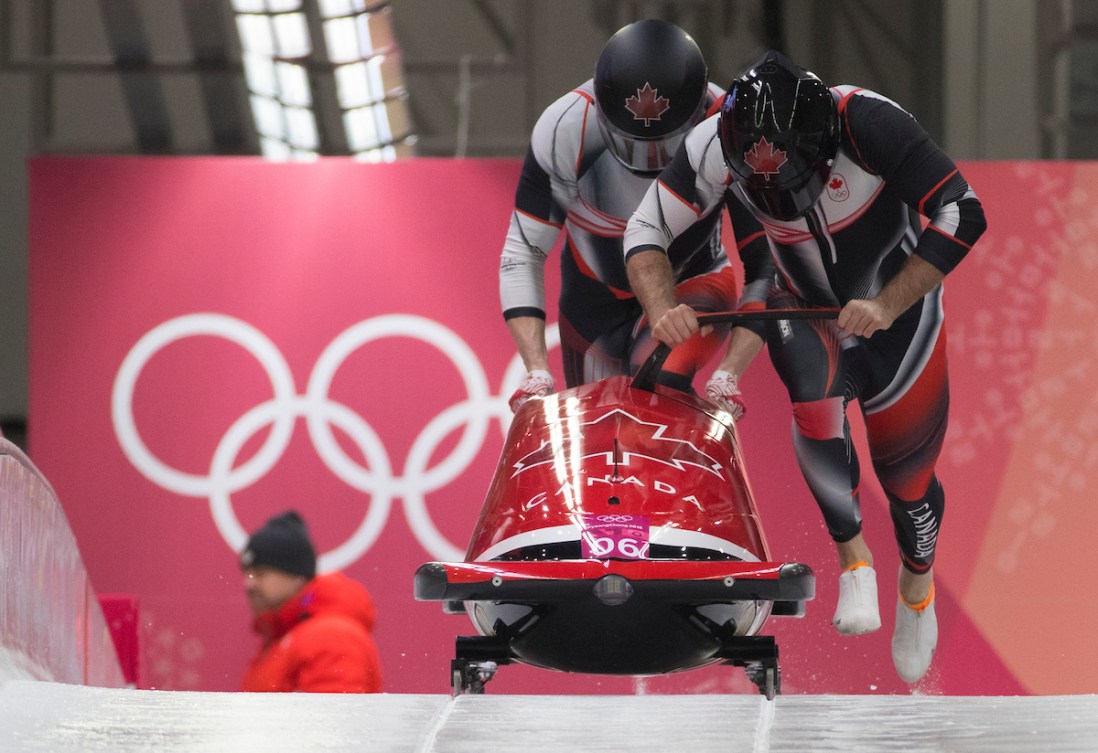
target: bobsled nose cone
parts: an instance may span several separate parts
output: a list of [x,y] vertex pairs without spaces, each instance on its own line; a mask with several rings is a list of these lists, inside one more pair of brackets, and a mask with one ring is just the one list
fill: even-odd
[[634,589],[629,580],[620,575],[610,574],[597,581],[593,589],[595,596],[604,604],[611,606],[623,604],[633,595]]

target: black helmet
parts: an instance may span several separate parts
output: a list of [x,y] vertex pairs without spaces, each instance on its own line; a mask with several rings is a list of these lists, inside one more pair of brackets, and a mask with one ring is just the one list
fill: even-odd
[[704,115],[708,85],[708,74],[702,53],[692,37],[675,25],[660,20],[643,20],[623,27],[605,45],[598,61],[594,81],[599,125],[613,155],[627,168],[640,174],[655,174],[667,164],[686,134]]
[[752,65],[731,84],[721,108],[718,130],[726,162],[735,180],[759,210],[779,220],[791,220],[804,214],[818,198],[827,182],[839,143],[837,108],[828,87],[816,76],[798,66],[778,52],[770,51]]

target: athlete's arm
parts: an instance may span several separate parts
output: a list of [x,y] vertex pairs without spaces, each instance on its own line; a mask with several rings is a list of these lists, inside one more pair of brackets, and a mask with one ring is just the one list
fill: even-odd
[[548,247],[555,241],[559,228],[524,215],[517,208],[512,215],[511,226],[501,255],[499,273],[499,288],[503,314],[520,355],[528,371],[535,369],[546,369],[545,317],[544,266]]
[[696,316],[689,306],[676,303],[674,273],[667,252],[673,241],[710,212],[719,210],[724,187],[708,179],[705,160],[713,155],[710,150],[716,143],[716,120],[712,117],[695,128],[680,147],[670,164],[650,187],[629,221],[623,239],[627,272],[632,290],[644,310],[656,339],[672,346],[679,345],[698,329]]
[[[735,196],[728,194],[725,201],[733,228],[738,252],[744,267],[744,289],[739,304],[740,309],[764,309],[774,276],[774,266],[765,232],[759,222]],[[715,371],[725,371],[738,381],[765,344],[763,322],[750,322],[732,329],[726,350]]]
[[510,332],[527,371],[539,369],[548,370],[547,348],[544,335],[546,312],[544,284],[544,266],[548,252],[555,243],[561,229],[560,212],[553,200],[549,173],[539,164],[531,148],[527,155],[516,192],[515,206],[500,258],[499,287],[502,310]]
[[889,328],[897,317],[917,302],[943,281],[945,274],[936,267],[918,256],[912,254],[901,269],[884,287],[878,295],[871,299],[853,299],[842,308],[836,323],[849,334],[870,338],[878,330]]
[[904,202],[930,220],[921,234],[913,252],[899,272],[873,299],[849,301],[840,313],[837,324],[851,334],[868,337],[880,329],[886,329],[905,311],[941,283],[946,275],[958,265],[987,227],[981,203],[953,162],[930,138],[912,116],[893,103],[878,96],[853,94],[840,101],[842,121],[859,160],[870,170],[879,174]]
[[528,316],[516,316],[506,320],[512,337],[527,372],[538,370],[549,371],[547,348],[545,336],[545,321],[544,317]]
[[590,98],[576,90],[561,97],[545,110],[534,127],[515,195],[515,204],[500,259],[499,283],[502,312],[527,371],[548,370],[545,336],[546,306],[544,284],[544,266],[548,254],[555,244],[562,229],[567,210],[558,196],[570,196],[569,185],[574,190],[575,149],[581,148],[584,113],[591,105]]
[[627,265],[627,272],[632,289],[652,326],[652,334],[659,341],[671,346],[682,344],[698,329],[697,317],[690,307],[676,302],[673,273],[666,252],[660,249],[642,249],[630,256]]
[[986,220],[981,202],[949,156],[936,145],[912,116],[890,101],[876,95],[853,94],[840,101],[841,120],[858,158],[866,168],[882,177],[891,189],[909,206],[931,220],[920,236],[913,253],[946,274],[956,267],[986,229]]

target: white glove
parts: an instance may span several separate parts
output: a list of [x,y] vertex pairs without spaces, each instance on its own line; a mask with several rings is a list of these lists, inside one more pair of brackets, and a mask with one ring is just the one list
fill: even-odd
[[524,380],[508,401],[512,412],[517,412],[523,404],[533,397],[545,397],[553,392],[554,384],[554,379],[550,372],[541,369],[528,372]]
[[737,383],[737,377],[729,372],[717,369],[706,384],[706,396],[723,410],[729,413],[736,423],[746,414],[746,404]]

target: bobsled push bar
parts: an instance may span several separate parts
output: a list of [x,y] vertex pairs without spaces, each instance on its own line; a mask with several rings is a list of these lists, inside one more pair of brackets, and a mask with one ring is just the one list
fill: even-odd
[[[816,308],[814,309],[767,309],[697,314],[697,320],[700,326],[727,323],[735,325],[751,321],[786,321],[796,319],[837,319],[840,309],[832,308]],[[632,382],[632,387],[652,392],[661,368],[671,351],[670,346],[660,342],[653,352],[639,369]]]

